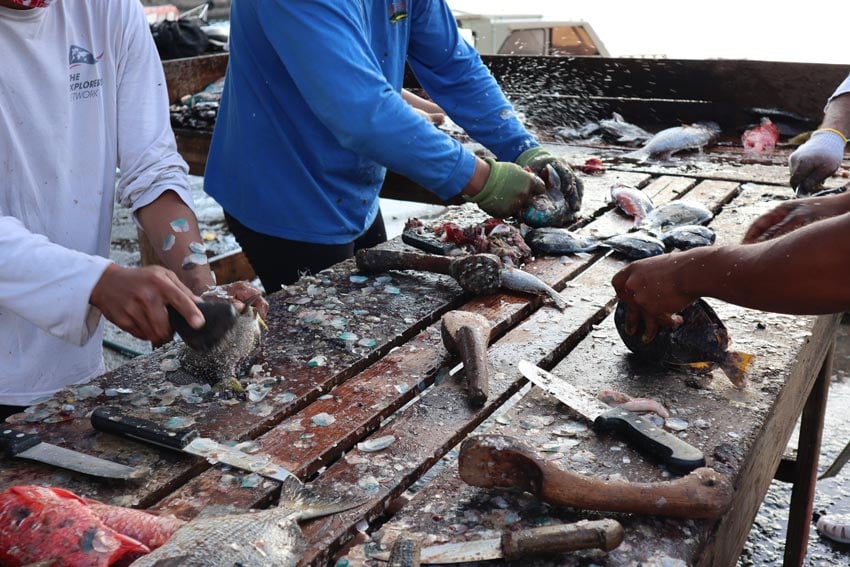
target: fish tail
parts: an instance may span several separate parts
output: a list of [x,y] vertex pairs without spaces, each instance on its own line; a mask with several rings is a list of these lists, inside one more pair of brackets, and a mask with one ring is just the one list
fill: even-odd
[[746,373],[754,357],[752,354],[737,352],[728,352],[727,355],[720,365],[722,370],[737,388],[742,389],[746,384]]
[[278,508],[285,511],[287,515],[293,515],[300,520],[320,517],[336,513],[359,506],[366,502],[368,498],[349,495],[335,494],[331,495],[319,494],[293,480],[283,482]]

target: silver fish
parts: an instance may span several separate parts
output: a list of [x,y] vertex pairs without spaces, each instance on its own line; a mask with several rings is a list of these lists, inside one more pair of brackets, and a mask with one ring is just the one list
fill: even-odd
[[623,117],[618,113],[614,112],[611,119],[604,119],[599,121],[600,126],[606,134],[616,138],[616,141],[622,143],[636,145],[651,139],[653,135],[640,127],[625,121]]
[[548,295],[553,301],[558,309],[563,310],[569,305],[567,303],[559,293],[537,277],[529,273],[519,269],[513,268],[505,268],[501,270],[501,287],[511,290],[540,295]]
[[713,219],[713,212],[699,202],[684,200],[676,200],[656,208],[643,218],[639,224],[640,228],[658,232],[665,231],[677,226],[694,225],[699,225]]
[[297,521],[332,514],[361,505],[365,500],[361,498],[350,498],[337,497],[324,499],[296,483],[284,482],[282,488],[281,498],[277,507],[254,512],[200,518],[190,521],[175,532],[164,545],[135,561],[132,567],[295,567],[306,549],[306,542]]
[[663,254],[667,251],[663,242],[651,235],[641,232],[631,232],[610,237],[604,240],[603,244],[632,260],[642,259]]
[[257,311],[248,304],[238,318],[234,325],[217,344],[207,351],[199,351],[182,344],[178,356],[183,371],[212,385],[222,384],[235,379],[238,374],[247,369],[250,356],[260,344],[260,321]]
[[535,254],[544,255],[565,255],[595,251],[601,243],[598,239],[587,236],[582,236],[567,229],[555,227],[543,227],[530,230],[525,237],[525,241]]
[[624,158],[644,162],[651,159],[656,160],[665,160],[670,158],[673,154],[683,150],[696,149],[700,150],[704,147],[715,142],[720,134],[720,128],[716,123],[708,122],[669,128],[661,131],[656,134],[641,148],[623,155]]

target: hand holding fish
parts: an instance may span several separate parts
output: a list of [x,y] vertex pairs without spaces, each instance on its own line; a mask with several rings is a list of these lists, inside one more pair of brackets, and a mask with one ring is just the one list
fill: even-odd
[[[475,203],[483,210],[494,217],[503,218],[517,214],[525,203],[529,201],[533,196],[545,194],[545,184],[538,176],[525,170],[516,164],[508,162],[499,162],[487,157],[484,161],[489,167],[489,173],[481,191],[471,196],[464,191],[464,199]],[[473,177],[479,174],[477,169]]]
[[525,151],[516,159],[516,163],[522,167],[527,167],[540,177],[544,177],[547,166],[551,166],[554,170],[560,183],[559,187],[564,197],[569,211],[578,212],[581,207],[584,187],[581,180],[577,178],[574,172],[564,160],[553,155],[543,148],[538,146]]
[[222,299],[233,302],[238,311],[242,312],[246,303],[253,307],[257,312],[261,319],[265,318],[269,309],[269,304],[260,291],[256,288],[246,281],[237,281],[224,285],[212,286],[200,296],[203,299]]
[[836,172],[841,164],[847,139],[835,129],[823,129],[815,132],[809,139],[789,156],[790,184],[800,196],[811,194],[822,184],[824,180]]
[[619,299],[626,307],[624,330],[629,334],[634,334],[643,328],[642,339],[645,343],[651,342],[661,328],[675,328],[682,323],[682,318],[678,313],[699,298],[686,292],[679,283],[682,266],[677,262],[669,261],[674,256],[685,258],[685,253],[659,256],[633,262],[614,276],[612,282]]
[[850,192],[845,192],[840,194],[786,201],[758,218],[751,224],[742,241],[745,244],[766,241],[787,233],[814,222],[850,212]]

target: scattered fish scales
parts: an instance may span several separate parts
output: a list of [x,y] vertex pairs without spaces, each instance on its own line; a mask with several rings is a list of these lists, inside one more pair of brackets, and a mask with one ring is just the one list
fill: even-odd
[[334,423],[336,420],[333,416],[327,413],[323,412],[312,417],[311,419],[314,424],[320,426],[328,426]]
[[388,435],[375,438],[371,438],[357,444],[358,451],[366,452],[376,452],[385,449],[395,442],[396,438],[392,435]]

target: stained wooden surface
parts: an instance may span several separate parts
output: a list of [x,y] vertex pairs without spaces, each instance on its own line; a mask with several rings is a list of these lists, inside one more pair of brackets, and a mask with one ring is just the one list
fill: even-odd
[[[192,518],[210,505],[238,510],[267,507],[277,499],[278,483],[92,430],[86,415],[97,405],[117,405],[162,423],[175,418],[191,421],[203,435],[225,442],[254,440],[259,449],[317,488],[369,495],[363,507],[301,525],[310,544],[301,564],[329,565],[346,546],[368,537],[387,546],[401,528],[428,543],[472,539],[536,524],[611,516],[627,527],[624,544],[606,556],[591,556],[599,565],[630,565],[664,555],[700,565],[733,565],[831,343],[839,317],[790,317],[748,310],[713,301],[738,350],[756,355],[747,389],[737,391],[719,370],[703,381],[674,371],[641,365],[631,357],[612,326],[613,291],[609,280],[627,261],[600,253],[563,258],[541,257],[523,267],[559,290],[571,305],[561,312],[539,297],[515,293],[470,297],[448,276],[399,271],[360,280],[351,260],[273,294],[256,376],[242,379],[245,386],[268,389],[262,400],[228,399],[198,386],[190,375],[162,369],[164,361],[175,356],[177,345],[161,348],[93,381],[104,390],[74,387],[18,419],[17,427],[40,433],[46,441],[151,470],[140,483],[105,482],[21,459],[0,461],[0,487],[33,483],[60,486],[88,497]],[[564,437],[564,427],[576,423],[574,415],[535,388],[529,391],[515,364],[522,358],[550,369],[590,393],[608,389],[660,399],[674,414],[690,423],[682,435],[706,454],[710,466],[728,478],[736,488],[734,508],[720,520],[676,520],[548,507],[530,496],[467,487],[458,478],[453,462],[445,460],[466,436],[486,430],[517,437],[560,466],[595,477],[648,482],[669,478],[669,473],[614,437],[586,432]],[[622,150],[551,144],[548,149],[577,165],[592,156],[601,157],[609,169],[602,175],[581,175],[586,188],[583,210],[575,228],[588,235],[610,235],[628,230],[631,222],[612,209],[607,192],[615,181],[638,186],[658,204],[682,198],[700,201],[717,213],[710,225],[718,233],[718,244],[737,242],[751,220],[791,194],[787,184],[786,150],[759,160],[743,160],[736,151],[721,147],[705,154],[691,154],[664,164],[635,164],[617,159]],[[482,409],[469,407],[462,371],[453,372],[459,361],[445,350],[440,335],[440,316],[458,307],[482,315],[492,323],[490,396]],[[362,452],[358,442],[392,434],[397,440],[382,452]],[[415,493],[408,490],[438,462],[446,465]],[[348,548],[351,564],[366,563],[363,545]],[[589,555],[558,557],[556,565],[579,565]],[[408,248],[394,240],[387,246]]]

